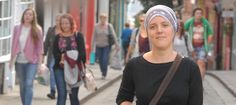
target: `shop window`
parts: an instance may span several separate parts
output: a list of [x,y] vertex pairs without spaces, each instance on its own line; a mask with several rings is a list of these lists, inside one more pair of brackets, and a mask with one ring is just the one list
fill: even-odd
[[6,55],[10,53],[10,38],[8,38],[6,39],[0,40],[0,56],[2,56]]
[[3,37],[3,23],[0,19],[0,38]]
[[4,20],[0,20],[0,38],[3,37],[12,35],[11,34],[11,26],[10,28],[11,23],[11,19],[8,19]]
[[11,32],[10,31],[11,20],[10,19],[8,20],[4,20],[3,23],[4,28],[3,29],[3,35],[5,36],[9,36]]
[[4,1],[3,4],[4,17],[10,17],[11,15],[11,0],[6,0],[8,1]]
[[12,23],[12,7],[13,9],[12,4],[12,0],[0,0],[0,57],[3,56],[10,54],[10,48],[11,48],[10,44],[11,42],[10,43],[11,36],[10,38],[12,31],[11,33],[12,25],[11,27]]
[[3,0],[5,1],[0,1],[0,18],[9,17],[11,16],[11,8],[12,0]]
[[9,38],[7,39],[2,40],[2,55],[7,55],[10,49],[9,47],[8,49],[9,42],[10,44],[10,39]]
[[25,2],[32,1],[34,0],[21,0],[21,2]]
[[3,54],[2,55],[3,50],[2,48],[3,44],[2,46],[2,40],[0,40],[0,58]]
[[2,2],[4,1],[0,1],[0,18],[2,18],[2,10],[3,12],[2,6]]

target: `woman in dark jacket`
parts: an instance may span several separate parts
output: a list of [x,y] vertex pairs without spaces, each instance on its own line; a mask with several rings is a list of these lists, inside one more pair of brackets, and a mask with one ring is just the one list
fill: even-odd
[[53,55],[53,51],[52,53],[53,47],[53,43],[56,36],[57,35],[61,32],[60,29],[59,21],[60,17],[60,15],[57,15],[56,18],[56,25],[49,28],[47,32],[45,41],[44,42],[44,56],[48,55],[47,56],[47,67],[49,68],[50,72],[50,93],[46,95],[50,98],[53,99],[55,99],[55,94],[56,90],[55,92],[56,87],[55,82],[55,78],[54,73],[53,66],[55,62]]

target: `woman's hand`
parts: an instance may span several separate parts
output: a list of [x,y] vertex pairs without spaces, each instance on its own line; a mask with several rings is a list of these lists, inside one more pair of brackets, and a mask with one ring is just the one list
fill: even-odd
[[61,57],[61,59],[59,63],[61,67],[64,67],[64,54],[62,54]]
[[9,62],[9,69],[12,70],[13,66],[13,62],[12,58]]

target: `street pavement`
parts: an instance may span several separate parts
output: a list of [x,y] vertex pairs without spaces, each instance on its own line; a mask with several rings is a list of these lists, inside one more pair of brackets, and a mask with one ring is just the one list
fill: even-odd
[[[94,97],[98,93],[109,87],[109,85],[116,81],[120,79],[122,74],[122,70],[115,70],[109,67],[106,79],[105,80],[101,79],[101,73],[98,65],[96,64],[94,65],[88,65],[87,67],[91,69],[92,70],[95,77],[96,82],[98,89],[96,92],[89,92],[84,86],[84,85],[81,86],[79,92],[79,97],[81,104],[82,104],[90,98]],[[32,101],[32,105],[56,105],[56,100],[52,100],[50,99],[46,96],[49,92],[50,91],[49,86],[40,85],[35,79],[34,86],[34,96]],[[0,95],[0,105],[22,105],[20,100],[19,93],[19,87],[17,84],[14,89],[10,92],[6,94]],[[70,105],[69,97],[67,97],[67,101],[66,104],[69,105]]]
[[[236,91],[236,70],[228,71],[214,71],[212,70],[207,72],[207,75],[203,83],[204,87],[204,105],[236,105],[236,99],[235,95]],[[101,74],[99,68],[97,64],[93,65],[89,65],[89,68],[91,68],[95,76],[97,87],[98,85],[98,91],[94,92],[90,92],[86,90],[83,85],[80,87],[79,96],[80,101],[82,105],[115,105],[114,98],[117,93],[117,90],[119,86],[120,79],[122,75],[122,70],[116,70],[109,68],[107,78],[104,80],[101,79]],[[34,96],[33,100],[32,105],[54,105],[56,104],[56,100],[52,100],[46,97],[46,95],[49,91],[49,87],[47,86],[41,85],[36,82],[38,81],[35,81],[34,86]],[[10,92],[6,94],[0,95],[0,105],[21,105],[20,97],[19,96],[19,88],[17,84],[16,87]],[[108,99],[106,104],[105,100],[100,102],[105,104],[99,104],[99,102],[91,102],[92,100],[90,99],[94,99],[101,100],[98,98],[103,96],[108,98],[110,94],[110,100],[109,102],[109,97]],[[67,101],[67,105],[70,105],[70,102],[68,98]],[[98,94],[100,93],[105,93],[103,94]],[[106,91],[108,90],[111,90],[107,92]],[[113,87],[111,88],[109,89],[109,87]],[[108,95],[103,95],[106,94]]]

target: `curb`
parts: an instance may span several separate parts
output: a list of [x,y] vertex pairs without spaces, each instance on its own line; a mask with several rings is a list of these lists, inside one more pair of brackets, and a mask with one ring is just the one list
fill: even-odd
[[206,75],[208,75],[218,80],[230,93],[235,97],[236,97],[236,92],[232,89],[219,77],[213,73],[208,73],[210,72],[206,73]]
[[119,75],[107,83],[102,86],[98,88],[98,90],[88,95],[82,99],[80,101],[81,104],[83,104],[88,101],[88,100],[92,98],[98,94],[103,91],[111,85],[120,79],[121,79],[122,75],[123,74]]

